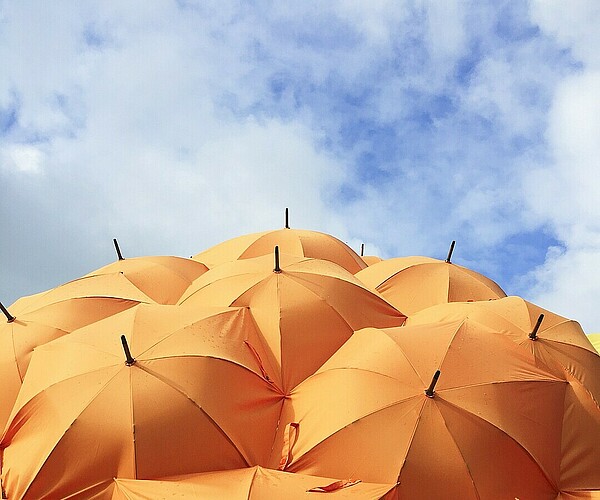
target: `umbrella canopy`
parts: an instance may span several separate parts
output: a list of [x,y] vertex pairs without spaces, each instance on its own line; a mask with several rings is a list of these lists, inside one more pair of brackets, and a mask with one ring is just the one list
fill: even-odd
[[[140,305],[72,333],[36,349],[31,364],[0,445],[3,450],[2,482],[9,498],[40,498],[91,497],[115,477],[147,479],[203,471],[238,468],[259,464],[269,456],[284,396],[266,378],[252,347],[259,339],[247,309],[242,308],[209,312],[174,306]],[[119,335],[124,332],[131,343],[122,343]]]
[[182,298],[181,304],[203,306],[249,306],[271,353],[265,362],[277,368],[276,383],[286,392],[315,371],[352,335],[353,331],[368,326],[386,327],[401,325],[406,317],[377,294],[368,289],[346,270],[331,262],[281,254],[281,263],[271,255],[227,263],[210,270],[195,281]]
[[175,304],[180,298],[183,293],[193,281],[209,269],[205,265],[195,260],[169,256],[147,256],[143,257],[121,259],[90,273],[86,277],[112,276],[117,282],[123,277],[155,302],[161,304]]
[[26,301],[22,299],[8,309],[9,314],[5,320],[0,316],[0,392],[0,432],[4,428],[28,368],[33,349],[74,330],[137,305],[139,301],[112,297],[78,297],[52,302],[35,309],[34,303],[43,304],[43,301],[33,301],[27,308]]
[[600,487],[600,406],[600,358],[578,323],[541,308],[519,297],[508,297],[493,301],[472,303],[458,303],[435,306],[416,314],[407,320],[407,324],[423,324],[454,319],[470,318],[480,322],[513,340],[531,358],[532,362],[544,367],[567,382],[565,397],[560,485],[562,489],[586,489]]
[[281,467],[289,471],[336,477],[359,477],[366,481],[399,483],[397,490],[399,498],[555,498],[559,491],[557,486],[561,453],[561,432],[566,382],[530,362],[511,340],[471,320],[381,330],[369,328],[356,332],[320,370],[292,391],[284,407],[282,422],[287,423],[277,446],[282,450]]
[[381,257],[373,255],[369,255],[367,256],[363,256],[361,257],[365,263],[369,266],[370,266],[377,263],[382,261],[383,260]]
[[355,480],[343,480],[288,473],[255,466],[251,468],[195,474],[172,479],[152,480],[115,479],[111,500],[139,500],[151,498],[223,498],[234,500],[285,499],[290,500],[323,499],[322,493],[331,493],[334,499],[353,499],[375,500],[383,497],[396,485],[366,483]]
[[409,316],[421,310],[436,304],[461,301],[474,301],[494,299],[506,296],[505,292],[494,282],[488,278],[476,272],[450,262],[426,257],[414,256],[389,259],[373,264],[355,275],[369,287],[378,291],[392,304]]
[[275,246],[279,246],[283,253],[301,257],[317,258],[334,262],[353,274],[366,267],[366,264],[357,253],[339,239],[324,233],[307,230],[289,229],[284,229],[250,234],[228,240],[198,254],[192,258],[204,263],[210,267],[240,259],[246,259],[271,254]]

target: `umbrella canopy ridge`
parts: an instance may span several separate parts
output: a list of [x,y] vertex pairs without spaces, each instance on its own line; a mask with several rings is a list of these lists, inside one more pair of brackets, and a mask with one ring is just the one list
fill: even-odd
[[[78,494],[88,498],[103,484],[115,477],[147,479],[202,471],[232,469],[266,462],[270,453],[284,396],[266,378],[254,352],[247,344],[256,342],[255,326],[246,308],[207,311],[174,306],[140,305],[37,348],[0,446],[3,450],[2,482],[10,498],[65,497]],[[120,338],[124,331],[135,363],[127,362]]]
[[341,267],[328,261],[295,256],[281,253],[280,258],[280,270],[275,273],[274,258],[270,255],[226,263],[212,269],[197,279],[182,297],[180,304],[222,306],[248,306],[270,350],[269,364],[278,367],[277,383],[285,393],[315,371],[352,335],[353,331],[368,326],[400,326],[406,317],[378,294],[365,287],[357,278]]
[[518,345],[522,352],[531,358],[531,362],[550,371],[567,382],[565,397],[560,484],[562,489],[582,489],[595,488],[600,485],[600,472],[597,466],[600,460],[600,358],[578,323],[546,310],[519,297],[512,296],[492,301],[471,303],[457,303],[434,306],[414,315],[407,320],[407,324],[413,325],[464,318],[471,318],[506,336]]
[[207,266],[195,260],[169,256],[147,256],[125,259],[121,258],[115,262],[102,267],[86,275],[87,277],[102,276],[115,276],[122,275],[141,291],[150,297],[152,301],[161,304],[175,304],[194,280],[208,270]]
[[220,264],[237,260],[258,257],[272,253],[275,246],[279,246],[282,253],[303,257],[316,258],[336,263],[351,273],[354,274],[367,266],[361,257],[344,242],[328,234],[315,231],[284,228],[284,229],[255,233],[237,237],[216,245],[193,256],[193,259],[204,263],[212,268]]
[[145,480],[115,479],[112,488],[114,492],[109,498],[116,500],[139,500],[161,496],[165,498],[177,497],[182,498],[227,498],[233,500],[260,500],[270,498],[284,498],[290,500],[297,500],[314,498],[318,499],[322,498],[322,494],[314,490],[320,487],[328,487],[336,499],[346,499],[353,498],[367,500],[377,500],[382,498],[394,488],[395,484],[377,484],[287,473],[255,466],[251,468],[195,474],[174,478],[165,478],[161,480]]
[[388,259],[375,263],[355,274],[367,286],[378,291],[392,304],[409,316],[423,309],[440,303],[485,300],[494,299],[506,296],[505,292],[492,280],[474,271],[447,261],[421,256],[413,256]]
[[[453,322],[385,329],[366,328],[357,332],[314,374],[292,391],[284,407],[283,422],[296,422],[297,432],[288,448],[281,436],[278,442],[285,455],[285,470],[309,474],[344,477],[351,476],[374,482],[398,482],[398,498],[556,498],[561,450],[561,432],[565,382],[531,363],[509,339],[471,320]],[[426,393],[437,370],[441,372],[430,397]],[[279,457],[272,457],[272,465]]]

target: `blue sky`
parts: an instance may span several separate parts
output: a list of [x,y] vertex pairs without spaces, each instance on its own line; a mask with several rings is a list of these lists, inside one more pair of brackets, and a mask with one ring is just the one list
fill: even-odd
[[232,236],[282,226],[284,207],[290,207],[292,226],[329,232],[358,249],[364,241],[367,251],[385,257],[416,254],[444,258],[451,240],[457,240],[454,261],[487,274],[511,294],[518,294],[558,313],[579,320],[588,332],[599,331],[600,228],[599,207],[600,109],[599,3],[592,1],[423,2],[419,1],[245,2],[100,2],[78,5],[68,2],[0,1],[0,175],[1,187],[0,299],[8,305],[19,296],[47,289],[96,269],[114,258],[111,238],[118,237],[125,255],[167,254],[189,256]]

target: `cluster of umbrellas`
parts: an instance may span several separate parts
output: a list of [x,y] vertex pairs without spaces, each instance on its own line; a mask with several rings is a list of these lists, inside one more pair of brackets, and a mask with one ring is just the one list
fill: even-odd
[[221,243],[188,259],[163,256],[124,259],[115,240],[118,260],[81,278],[1,308],[6,319],[0,326],[0,444],[3,498],[234,498],[308,498],[329,493],[334,498],[496,498],[545,499],[600,498],[600,357],[578,324],[517,297],[509,297],[491,279],[451,262],[454,242],[445,260],[422,257],[383,258],[361,256],[335,237],[319,232],[291,229],[284,229],[247,235]]

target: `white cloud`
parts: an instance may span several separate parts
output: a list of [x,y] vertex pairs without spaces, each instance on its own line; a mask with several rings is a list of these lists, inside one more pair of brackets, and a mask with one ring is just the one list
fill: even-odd
[[600,21],[600,8],[596,2],[579,1],[562,4],[547,2],[533,2],[532,7],[534,16],[542,29],[572,51],[580,59],[582,66],[577,75],[566,78],[557,87],[550,112],[547,133],[549,153],[546,163],[533,169],[527,176],[528,197],[535,212],[548,221],[565,247],[561,252],[551,252],[543,265],[530,274],[534,284],[532,299],[580,321],[587,331],[600,330],[600,311],[597,306],[597,299],[600,295],[600,206],[598,202],[600,194],[600,110],[600,76],[597,46],[600,41],[597,26]]
[[532,18],[548,35],[556,37],[557,41],[570,50],[577,59],[584,62],[588,68],[600,68],[600,54],[597,48],[600,44],[600,32],[598,28],[600,21],[600,4],[594,0],[572,0],[568,2],[563,2],[559,0],[533,0],[530,4],[530,11]]
[[44,153],[36,146],[24,144],[13,144],[0,148],[0,159],[1,165],[5,170],[35,174],[43,172]]

